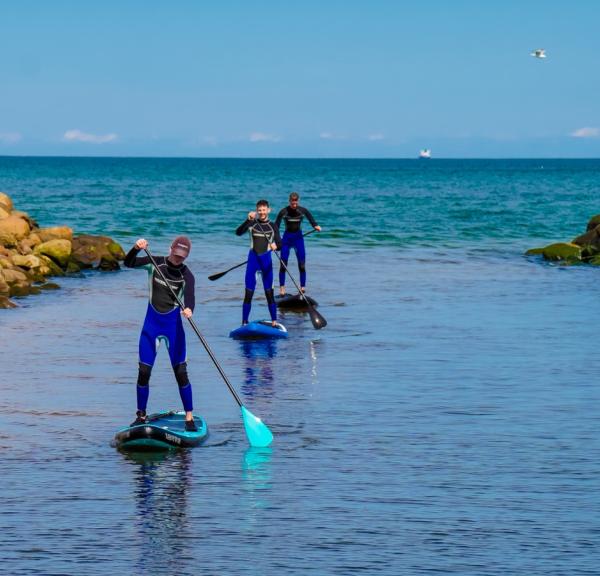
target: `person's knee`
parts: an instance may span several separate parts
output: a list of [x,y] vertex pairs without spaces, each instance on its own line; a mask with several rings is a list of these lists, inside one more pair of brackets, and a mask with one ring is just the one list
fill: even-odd
[[250,304],[252,300],[253,296],[254,290],[245,289],[244,304]]
[[139,368],[137,385],[141,387],[145,387],[149,386],[149,383],[152,370],[152,366],[139,362]]
[[179,387],[183,387],[189,385],[189,379],[187,371],[187,366],[186,361],[182,363],[177,365],[173,367],[174,373]]

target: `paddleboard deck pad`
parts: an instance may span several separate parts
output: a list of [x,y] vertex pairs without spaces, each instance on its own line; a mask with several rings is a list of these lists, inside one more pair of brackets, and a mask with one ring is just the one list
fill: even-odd
[[229,337],[236,339],[257,339],[280,338],[287,338],[288,334],[287,329],[282,324],[277,323],[276,327],[272,327],[271,321],[265,320],[250,322],[230,332]]
[[208,428],[204,419],[195,415],[194,420],[198,429],[196,432],[189,432],[185,430],[185,412],[169,411],[149,415],[146,423],[128,426],[117,431],[114,440],[114,445],[121,450],[140,451],[155,451],[170,450],[180,448],[190,448],[202,444],[208,436]]
[[308,305],[306,299],[314,308],[318,307],[318,303],[311,297],[306,295],[303,297],[299,294],[286,294],[283,296],[276,296],[276,304],[278,308],[294,310],[308,310]]

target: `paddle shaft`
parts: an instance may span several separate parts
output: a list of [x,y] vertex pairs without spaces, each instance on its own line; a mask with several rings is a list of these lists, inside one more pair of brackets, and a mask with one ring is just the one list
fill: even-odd
[[[247,260],[230,268],[222,272],[209,276],[208,279],[212,281],[218,280],[229,272],[246,264],[247,264]],[[308,232],[303,234],[303,238],[315,232],[317,230],[313,229]]]
[[[230,391],[234,397],[240,408],[243,406],[242,402],[213,353],[208,344],[199,330],[191,317],[187,319],[213,362]],[[152,263],[158,273],[169,289],[171,293],[182,310],[186,307],[184,305],[170,285],[151,254],[146,247],[145,251]]]

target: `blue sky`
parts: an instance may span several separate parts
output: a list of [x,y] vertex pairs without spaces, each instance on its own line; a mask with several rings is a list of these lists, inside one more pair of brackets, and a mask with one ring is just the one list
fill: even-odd
[[[0,154],[27,155],[318,157],[416,157],[420,148],[432,148],[434,157],[600,157],[600,33],[600,3],[589,1],[566,2],[384,1],[228,1],[160,2],[146,1],[60,2],[0,0]],[[538,46],[547,49],[547,60],[537,60],[528,53]]]

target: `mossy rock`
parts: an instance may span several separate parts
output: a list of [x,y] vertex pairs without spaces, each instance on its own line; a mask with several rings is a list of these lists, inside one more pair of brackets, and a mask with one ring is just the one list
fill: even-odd
[[0,309],[5,309],[16,308],[17,304],[13,302],[6,296],[0,295]]
[[600,214],[594,216],[589,220],[587,225],[586,230],[589,231],[595,228],[596,226],[600,225]]
[[40,290],[57,290],[61,288],[58,284],[51,282],[46,282],[37,286]]
[[78,264],[81,268],[97,268],[103,270],[119,270],[118,260],[124,260],[125,254],[120,245],[108,237],[87,235],[81,235],[73,238],[73,251],[71,256],[71,260]]
[[9,297],[19,297],[26,296],[32,293],[32,285],[27,281],[22,281],[14,283],[10,287]]
[[45,276],[63,276],[64,272],[52,259],[44,255],[39,254],[39,257],[42,262],[41,266],[39,268],[39,272]]
[[526,255],[542,254],[546,260],[555,261],[563,261],[569,263],[581,262],[582,257],[581,255],[582,251],[581,247],[571,243],[555,243],[542,248],[527,250]]
[[36,246],[34,250],[34,254],[48,256],[62,268],[66,268],[68,262],[72,251],[72,246],[70,241],[65,239],[53,239]]

